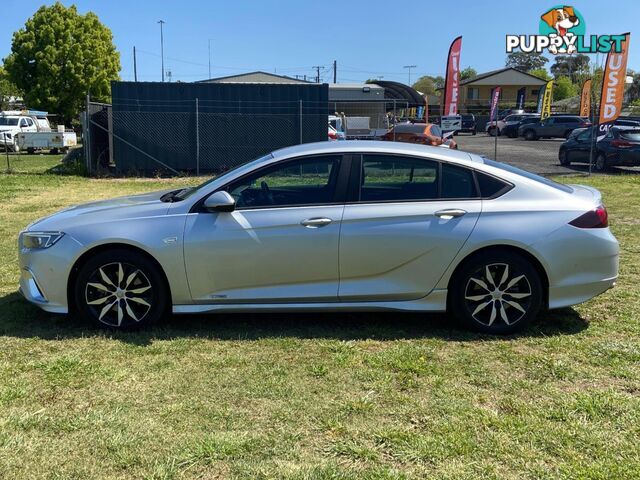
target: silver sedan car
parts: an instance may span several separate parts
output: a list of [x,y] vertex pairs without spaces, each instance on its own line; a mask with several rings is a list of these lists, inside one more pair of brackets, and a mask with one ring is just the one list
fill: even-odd
[[585,186],[563,185],[518,169],[468,153],[418,145],[383,142],[344,141],[301,145],[280,150],[237,168],[196,187],[119,198],[72,207],[31,224],[19,235],[20,289],[25,298],[48,312],[73,312],[100,325],[121,330],[151,324],[169,312],[177,314],[235,311],[383,310],[449,312],[469,327],[486,333],[509,334],[524,328],[542,309],[555,309],[581,303],[611,288],[617,279],[619,246],[608,227],[607,213],[598,190]]

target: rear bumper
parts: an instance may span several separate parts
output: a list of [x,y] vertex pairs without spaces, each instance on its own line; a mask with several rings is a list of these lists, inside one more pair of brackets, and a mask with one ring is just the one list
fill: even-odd
[[604,292],[615,285],[618,276],[619,258],[619,244],[608,228],[582,229],[566,225],[532,246],[547,263],[546,267],[549,283],[549,309],[566,307],[584,302]]
[[551,287],[549,290],[549,309],[554,309],[561,308],[582,303],[589,300],[615,286],[617,280],[617,276],[611,278],[589,283],[581,283],[559,287]]

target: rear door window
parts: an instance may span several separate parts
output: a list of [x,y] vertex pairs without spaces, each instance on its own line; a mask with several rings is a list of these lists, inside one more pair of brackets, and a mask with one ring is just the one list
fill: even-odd
[[424,159],[386,155],[364,155],[363,159],[360,192],[360,202],[383,202],[417,200],[430,200],[438,198],[438,162]]
[[440,198],[451,199],[462,199],[477,198],[477,194],[472,170],[462,167],[446,163],[442,163],[442,169],[441,192]]

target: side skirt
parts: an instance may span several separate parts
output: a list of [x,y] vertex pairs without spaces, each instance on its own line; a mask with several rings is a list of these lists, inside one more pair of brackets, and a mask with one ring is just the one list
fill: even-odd
[[250,304],[205,304],[173,305],[173,314],[190,314],[224,312],[237,312],[258,311],[267,312],[290,311],[410,311],[441,312],[446,311],[447,290],[443,289],[434,290],[428,295],[418,300],[404,301],[370,302],[348,302],[326,303],[272,303]]

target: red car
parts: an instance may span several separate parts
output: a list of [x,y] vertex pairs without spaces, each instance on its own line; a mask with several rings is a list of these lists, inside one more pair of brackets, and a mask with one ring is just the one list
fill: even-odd
[[446,148],[457,149],[457,143],[452,139],[443,137],[441,128],[437,125],[428,123],[408,123],[404,124],[397,124],[380,138],[385,141],[395,141],[409,143],[413,143],[436,146],[441,146]]

